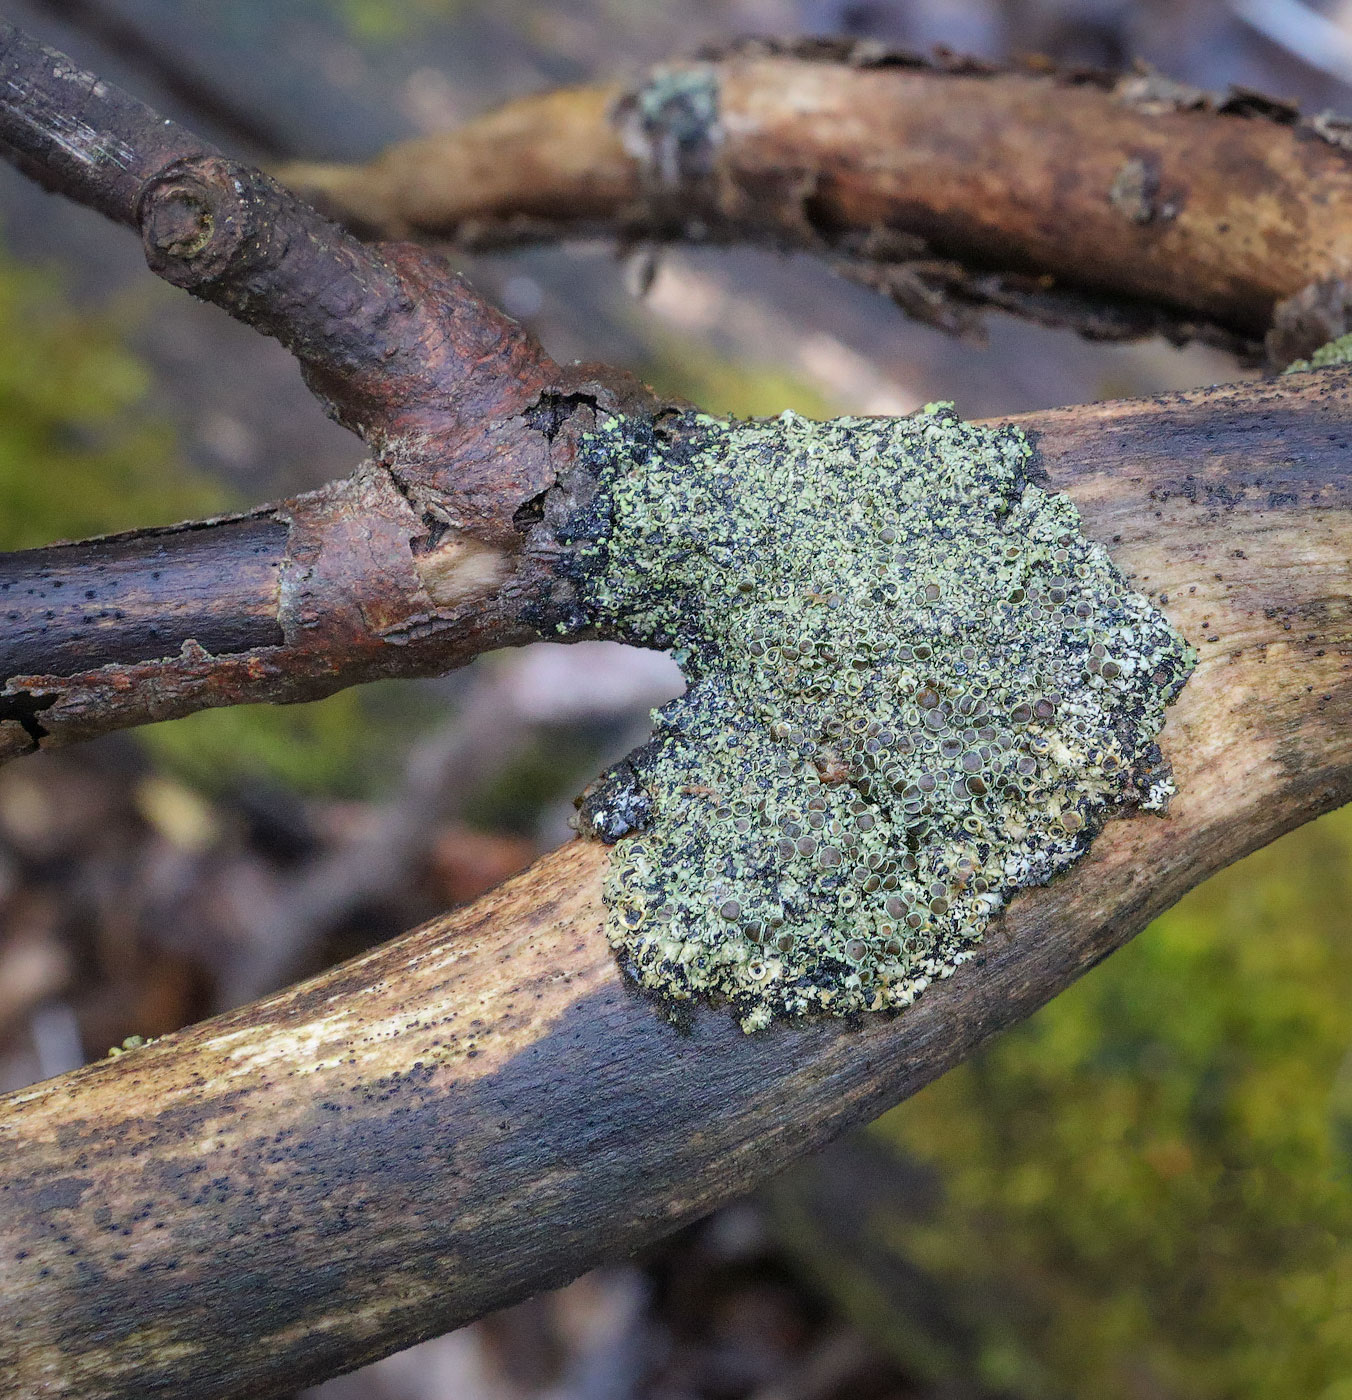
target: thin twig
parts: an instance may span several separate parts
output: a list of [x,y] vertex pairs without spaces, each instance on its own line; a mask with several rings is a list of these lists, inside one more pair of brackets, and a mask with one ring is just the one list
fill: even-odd
[[479,298],[439,257],[410,244],[364,245],[257,170],[225,158],[201,140],[8,25],[0,25],[0,144],[48,185],[140,231],[152,270],[286,344],[329,413],[362,436],[377,456],[351,479],[230,521],[206,522],[0,557],[0,580],[9,622],[0,656],[0,758],[213,705],[312,698],[363,679],[440,672],[485,649],[521,642],[553,627],[570,591],[539,503],[557,487],[596,408],[651,414],[656,401],[625,375],[597,369],[564,372],[518,325]]

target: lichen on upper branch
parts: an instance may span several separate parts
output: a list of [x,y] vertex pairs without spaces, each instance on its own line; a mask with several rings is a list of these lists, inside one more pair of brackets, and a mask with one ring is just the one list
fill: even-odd
[[655,739],[602,781],[581,805],[592,833],[619,843],[605,883],[610,940],[639,985],[677,1001],[703,994],[730,1003],[750,1031],[783,1016],[899,1008],[970,957],[992,918],[1015,890],[1044,882],[1079,858],[1108,817],[1129,807],[1163,811],[1173,786],[1154,737],[1194,664],[1193,652],[1146,599],[1130,589],[1101,546],[1082,537],[1074,503],[1035,484],[1031,448],[1018,428],[986,429],[962,422],[947,404],[906,419],[724,421],[689,412],[652,430],[611,418],[583,442],[599,481],[595,500],[573,527],[583,596],[593,619],[638,644],[672,649],[689,677],[688,694],[657,712]]

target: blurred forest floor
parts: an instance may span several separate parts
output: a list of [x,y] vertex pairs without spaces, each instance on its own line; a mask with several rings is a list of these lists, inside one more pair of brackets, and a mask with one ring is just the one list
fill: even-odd
[[[890,1400],[903,1397],[1352,1400],[1352,808],[1224,872],[1038,1016],[872,1127],[651,1253],[310,1392],[311,1400]],[[471,898],[567,837],[572,795],[644,736],[648,713],[682,684],[667,658],[604,644],[534,647],[437,681],[372,687],[308,706],[214,712],[0,770],[0,1089],[20,1086],[262,994]],[[922,49],[937,43],[992,58],[1035,50],[1064,62],[1121,66],[1138,57],[1199,86],[1242,85],[1352,113],[1352,6],[1319,6],[1322,32],[1294,0],[495,0],[13,0],[5,15],[243,156],[362,159],[399,137],[448,126],[510,96],[563,83],[620,77],[698,44],[744,34],[851,33]],[[283,351],[146,276],[136,240],[0,171],[0,549],[177,518],[286,494],[351,471],[357,442],[324,420]],[[1155,342],[1106,348],[994,317],[983,348],[904,322],[891,305],[804,258],[689,248],[664,253],[647,296],[635,300],[636,268],[599,245],[472,260],[468,274],[563,358],[609,359],[714,411],[903,413],[942,396],[973,417],[1239,378],[1224,356]]]

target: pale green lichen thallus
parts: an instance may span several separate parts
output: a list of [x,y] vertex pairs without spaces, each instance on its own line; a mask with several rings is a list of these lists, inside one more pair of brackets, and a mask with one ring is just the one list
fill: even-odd
[[597,786],[581,805],[593,832],[618,843],[605,883],[610,940],[639,985],[676,1000],[705,996],[731,1004],[748,1031],[800,1013],[847,1013],[903,1006],[970,957],[992,918],[1016,889],[1043,883],[1080,857],[1106,818],[1129,806],[1162,812],[1173,789],[1155,737],[1195,661],[1191,650],[1147,599],[1130,589],[1102,546],[1083,537],[1073,502],[1031,481],[1032,450],[1020,430],[975,427],[941,404],[908,419],[726,421],[689,413],[646,431],[611,420],[584,443],[600,485],[575,529],[580,584],[591,617],[638,644],[673,649],[690,682],[686,695],[657,712],[655,739]]

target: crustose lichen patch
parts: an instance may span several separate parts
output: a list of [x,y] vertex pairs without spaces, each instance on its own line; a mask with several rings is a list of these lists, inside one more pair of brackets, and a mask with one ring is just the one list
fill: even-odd
[[1030,481],[1031,450],[1019,430],[975,428],[942,404],[912,418],[727,422],[689,413],[644,438],[613,422],[587,440],[601,482],[588,520],[579,530],[582,583],[591,613],[639,644],[673,648],[689,679],[687,694],[657,713],[655,739],[601,784],[583,807],[594,832],[618,842],[605,887],[611,942],[638,984],[676,1000],[703,995],[730,1002],[749,1031],[779,1016],[901,1007],[969,957],[991,919],[1016,889],[1042,883],[1077,859],[1107,818],[1128,806],[1162,811],[1173,788],[1154,738],[1194,662],[1191,650],[1146,599],[1130,589],[1101,546],[1082,537],[1074,503]]

